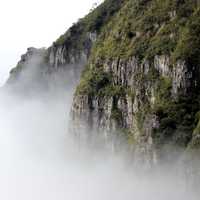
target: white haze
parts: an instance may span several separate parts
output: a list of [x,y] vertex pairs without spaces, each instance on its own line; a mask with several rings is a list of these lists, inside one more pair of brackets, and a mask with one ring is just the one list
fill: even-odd
[[[33,95],[32,98],[28,98],[17,96],[7,92],[1,94],[0,99],[0,195],[0,199],[5,200],[106,200],[180,200],[195,199],[195,194],[183,183],[177,180],[175,176],[165,169],[158,174],[152,171],[144,173],[139,173],[135,171],[130,162],[126,162],[122,155],[110,155],[103,151],[97,155],[79,151],[71,140],[71,133],[68,132],[68,126],[69,116],[72,99],[73,90],[64,89],[52,94],[46,95],[38,94],[38,96]],[[32,82],[28,69],[26,72],[29,76]],[[31,71],[33,66],[30,66]]]
[[67,132],[67,113],[69,113],[70,100],[67,96],[63,100],[55,99],[49,101],[45,99],[24,100],[11,97],[11,99],[7,98],[1,98],[1,103],[0,107],[1,115],[0,119],[1,123],[0,128],[1,132],[0,137],[0,154],[1,158],[0,175],[0,186],[1,190],[0,195],[0,199],[7,200],[62,200],[66,199],[81,200],[103,200],[101,199],[111,200],[133,199],[140,200],[165,200],[170,199],[175,200],[180,199],[184,200],[188,199],[189,192],[169,180],[163,174],[163,177],[155,177],[147,173],[146,177],[136,175],[129,167],[124,165],[122,161],[114,156],[109,159],[93,158],[86,155],[81,158],[76,150],[73,146]]
[[75,22],[81,17],[87,14],[92,7],[94,3],[102,2],[102,0],[84,0],[84,2],[79,0],[27,0],[0,0],[0,23],[1,27],[0,40],[0,86],[4,83],[8,76],[10,69],[16,66],[18,60],[21,55],[25,52],[27,48],[32,46],[37,47],[49,46]]

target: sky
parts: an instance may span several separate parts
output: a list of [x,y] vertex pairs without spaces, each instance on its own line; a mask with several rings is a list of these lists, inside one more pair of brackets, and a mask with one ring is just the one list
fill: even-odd
[[86,15],[95,3],[101,2],[103,0],[35,0],[1,0],[0,3],[0,71],[0,86],[4,83],[8,77],[10,69],[16,66],[17,62],[20,60],[20,56],[26,52],[27,47],[48,47],[75,22],[80,18]]

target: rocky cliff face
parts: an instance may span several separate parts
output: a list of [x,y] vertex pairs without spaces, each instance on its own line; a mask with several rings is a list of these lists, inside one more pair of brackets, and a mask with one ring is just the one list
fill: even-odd
[[[100,143],[109,148],[117,150],[119,148],[119,139],[115,140],[116,137],[124,138],[121,141],[128,143],[130,148],[137,157],[144,159],[146,163],[157,162],[162,158],[165,147],[168,146],[184,149],[192,149],[198,147],[199,141],[198,125],[199,117],[199,86],[200,82],[199,61],[199,47],[200,43],[198,37],[200,25],[199,2],[194,0],[190,2],[170,0],[165,2],[159,1],[127,1],[122,3],[119,11],[113,16],[100,33],[92,49],[89,61],[82,75],[80,83],[75,94],[71,113],[72,117],[73,127],[75,134],[80,140],[90,144],[94,143],[95,146]],[[191,44],[193,49],[188,49]]]
[[48,49],[44,49],[28,48],[27,52],[23,55],[22,55],[21,59],[15,68],[11,70],[9,79],[7,82],[6,87],[13,90],[13,89],[17,92],[28,93],[26,92],[35,93],[39,91],[46,91],[50,88],[58,88],[62,87],[64,89],[68,88],[73,87],[79,83],[80,75],[86,64],[88,60],[90,53],[92,47],[96,40],[102,26],[107,23],[112,16],[117,12],[122,1],[123,0],[116,0],[118,1],[111,0],[107,0],[95,10],[91,11],[88,15],[81,19],[71,27],[67,31],[67,32],[59,37]]
[[[136,156],[148,163],[159,161],[166,146],[184,149],[198,149],[200,134],[199,96],[200,74],[199,70],[200,60],[200,41],[199,37],[200,31],[200,6],[198,0],[169,0],[165,1],[145,0],[106,0],[103,4],[75,24],[63,35],[54,42],[52,46],[47,49],[41,49],[29,48],[27,53],[22,57],[16,68],[12,70],[7,85],[13,85],[15,90],[19,88],[25,91],[36,90],[41,87],[46,90],[56,84],[65,89],[69,86],[78,84],[74,97],[71,113],[71,130],[81,143],[97,147],[106,147],[112,150],[120,150],[123,144],[128,144],[131,154]],[[80,73],[82,72],[81,78],[79,83]]]
[[88,46],[80,50],[71,50],[70,46],[66,46],[65,44],[58,45],[54,43],[52,46],[47,49],[43,48],[41,49],[37,49],[32,47],[27,49],[27,52],[23,55],[15,68],[11,70],[9,78],[6,85],[11,88],[24,93],[27,93],[27,91],[37,93],[40,91],[46,91],[54,87],[59,88],[59,87],[66,88],[72,87],[78,83],[80,76],[82,70],[87,61],[89,52],[93,41],[91,37],[88,32],[88,36],[84,39],[88,42]]
[[[193,129],[190,125],[192,116],[185,116],[183,115],[192,115],[191,111],[182,111],[182,109],[187,109],[187,102],[194,102],[192,91],[196,89],[200,79],[194,79],[193,71],[186,65],[184,61],[179,61],[171,67],[168,56],[164,55],[155,57],[152,62],[146,60],[142,63],[135,57],[125,60],[121,60],[105,61],[102,66],[103,77],[98,84],[105,84],[102,89],[97,87],[94,93],[85,94],[78,90],[74,98],[72,109],[72,117],[75,124],[74,129],[81,141],[93,139],[96,140],[99,136],[104,143],[112,148],[118,148],[118,143],[114,144],[118,134],[124,134],[128,142],[133,148],[137,146],[137,152],[148,155],[148,159],[156,161],[158,155],[153,151],[161,145],[168,144],[175,144],[181,147],[185,147],[191,143]],[[179,119],[170,118],[172,113],[179,115],[179,112],[182,112],[179,120],[183,120],[188,117],[187,122],[189,124],[184,127],[184,123],[178,122]],[[107,74],[110,80],[105,79]],[[196,110],[192,112],[198,112],[198,107]],[[180,95],[185,99],[181,100]],[[189,106],[198,106],[194,104]],[[90,135],[85,136],[86,133]]]
[[[28,80],[32,75],[33,79],[39,80],[38,73],[40,71],[42,71],[42,67],[43,59],[45,55],[46,50],[44,49],[37,49],[32,47],[27,49],[27,53],[21,56],[21,60],[18,62],[17,67],[11,70],[9,80],[8,78],[7,85],[16,85],[20,84],[19,81],[22,80],[24,85],[28,84]],[[30,70],[30,73],[26,73],[27,70]]]

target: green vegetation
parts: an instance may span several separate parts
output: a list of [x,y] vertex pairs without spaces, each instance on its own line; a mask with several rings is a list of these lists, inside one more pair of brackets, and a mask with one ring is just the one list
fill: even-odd
[[111,18],[120,8],[123,2],[125,2],[125,0],[105,0],[100,6],[91,12],[91,13],[81,20],[80,21],[84,23],[85,27],[86,30],[90,32],[100,32],[102,27],[106,25],[104,24],[108,24],[107,23]]
[[[173,56],[176,59],[182,58],[185,53],[180,50],[182,49],[181,44],[185,45],[186,49],[188,50],[188,45],[192,43],[188,40],[192,38],[193,48],[198,49],[199,44],[197,41],[199,33],[199,22],[198,5],[196,0],[183,1],[177,0],[136,0],[128,0],[124,2],[122,7],[116,15],[103,27],[99,38],[93,52],[94,61],[96,57],[107,58],[123,57],[127,58],[134,54],[141,59],[158,55],[168,54]],[[188,34],[191,30],[194,34],[185,38],[184,29],[188,29]]]
[[187,63],[195,65],[200,63],[200,36],[199,38],[200,32],[200,8],[198,8],[193,14],[188,21],[182,31],[180,35],[181,36],[178,42],[178,44],[176,48],[174,53],[174,57],[177,59],[182,59],[186,61]]
[[102,28],[119,9],[124,0],[105,0],[101,5],[94,10],[85,17],[81,19],[70,28],[66,33],[62,35],[54,42],[54,46],[66,45],[65,46],[66,48],[71,50],[80,51],[84,48],[91,48],[89,47],[90,45],[88,39],[88,33],[96,33],[96,34],[100,33],[100,32]]
[[90,68],[89,65],[83,73],[79,86],[77,88],[76,93],[81,94],[92,96],[99,95],[101,94],[101,90],[103,90],[108,86],[111,84],[112,79],[111,74],[104,72],[102,68]]
[[124,87],[120,85],[114,85],[113,82],[113,76],[111,73],[105,72],[104,71],[102,67],[96,68],[98,67],[95,67],[87,66],[82,74],[81,80],[80,83],[77,88],[76,93],[77,94],[87,95],[91,96],[104,97],[115,97],[118,99],[121,97],[125,96],[128,92],[131,95],[133,95],[130,90],[130,89]]
[[200,111],[196,113],[195,117],[195,121],[196,127],[194,128],[193,135],[191,143],[190,141],[189,149],[196,149],[200,147]]
[[167,103],[166,101],[162,104],[160,104],[155,108],[154,113],[158,116],[160,121],[160,125],[159,128],[154,130],[154,134],[155,140],[158,144],[162,144],[170,141],[171,142],[179,145],[183,147],[187,146],[190,141],[192,137],[192,132],[196,125],[195,115],[198,111],[200,105],[199,104],[198,100],[194,99],[193,97],[187,98],[181,98],[181,97],[177,100],[170,100],[169,98]]
[[121,110],[116,107],[113,107],[112,110],[111,119],[113,119],[117,121],[119,124],[121,122],[122,118],[122,114]]
[[[134,100],[135,96],[134,85],[132,88],[114,84],[113,78],[113,74],[104,71],[103,67],[98,64],[110,60],[121,59],[126,60],[133,56],[137,57],[140,63],[147,59],[150,63],[150,70],[148,74],[138,74],[138,87],[147,85],[155,90],[155,105],[151,105],[147,98],[149,92],[141,87],[140,96],[142,104],[136,114],[138,128],[141,133],[143,132],[143,127],[147,114],[155,114],[159,119],[160,126],[154,129],[153,136],[157,145],[161,145],[167,142],[171,142],[186,147],[191,140],[193,135],[199,134],[200,126],[199,120],[195,120],[195,116],[199,109],[200,104],[199,97],[199,91],[197,90],[190,96],[179,95],[177,99],[172,97],[172,82],[171,78],[163,77],[155,70],[153,60],[156,55],[168,55],[170,59],[170,66],[175,67],[174,63],[181,59],[191,68],[200,64],[200,4],[198,0],[117,0],[106,0],[104,3],[75,25],[75,35],[74,39],[71,35],[71,30],[60,39],[60,44],[69,42],[67,38],[74,40],[80,37],[85,38],[84,34],[88,32],[94,32],[98,34],[98,38],[92,48],[89,63],[82,76],[80,85],[78,87],[76,92],[80,94],[98,97],[106,97],[113,98],[112,118],[122,122],[123,113],[118,109],[117,104],[119,98],[123,98],[127,95]],[[199,69],[196,67],[193,76],[199,76]],[[128,135],[130,142],[134,136],[127,129]],[[81,42],[77,45],[85,44]],[[83,39],[77,41],[85,41]]]

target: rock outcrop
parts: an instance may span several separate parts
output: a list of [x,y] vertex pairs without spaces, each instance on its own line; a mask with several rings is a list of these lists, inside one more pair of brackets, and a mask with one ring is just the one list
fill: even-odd
[[27,53],[23,55],[17,67],[11,71],[11,76],[7,83],[16,89],[20,87],[25,92],[42,88],[46,90],[55,83],[64,88],[78,84],[74,97],[71,113],[71,131],[81,143],[101,148],[103,146],[116,151],[120,150],[123,144],[129,144],[129,151],[148,164],[158,162],[163,156],[162,152],[166,150],[166,146],[174,146],[184,150],[198,148],[200,131],[199,125],[200,117],[199,113],[200,77],[199,67],[200,63],[200,41],[199,37],[200,29],[200,6],[197,0],[184,1],[172,0],[163,1],[149,0],[106,0],[102,4],[85,17],[75,24],[63,35],[54,42],[52,46],[47,49],[39,49],[29,48]]
[[18,92],[23,93],[31,92],[36,93],[40,91],[46,91],[53,87],[60,88],[58,87],[67,88],[77,85],[82,71],[87,61],[91,46],[92,46],[92,40],[89,36],[84,39],[88,42],[88,46],[80,50],[71,50],[70,47],[65,44],[58,45],[54,43],[52,46],[47,49],[43,48],[41,49],[37,49],[32,47],[28,48],[26,53],[22,56],[16,67],[11,70],[9,78],[5,86],[13,89]]
[[[199,79],[193,80],[192,72],[184,62],[178,61],[175,65],[171,66],[169,61],[169,57],[165,55],[166,56],[156,56],[152,62],[146,60],[142,63],[135,57],[128,59],[127,61],[123,60],[106,61],[102,67],[103,72],[111,75],[110,83],[103,87],[104,91],[109,90],[107,94],[101,94],[98,89],[93,93],[85,94],[80,91],[77,92],[74,98],[72,109],[72,118],[75,124],[74,129],[77,135],[85,137],[85,133],[91,134],[87,131],[90,130],[97,132],[104,140],[109,146],[113,140],[114,134],[120,131],[125,133],[128,140],[132,145],[139,144],[140,148],[145,154],[153,150],[155,146],[154,142],[156,135],[156,130],[160,131],[160,127],[162,122],[161,112],[165,112],[165,109],[172,104],[178,104],[180,95],[189,99],[193,88],[195,90],[196,84],[193,84],[194,82],[199,84]],[[175,121],[170,122],[169,126],[177,125]],[[162,141],[168,143],[167,139],[164,135]],[[191,138],[193,129],[190,129],[191,133],[187,136]],[[90,135],[86,137],[93,137],[97,138],[97,135]],[[184,142],[188,143],[189,141],[180,141],[180,143]],[[176,109],[184,109],[184,106]],[[173,110],[176,112],[180,112],[180,110]],[[172,142],[172,137],[168,142]],[[170,134],[173,134],[173,128]]]
[[80,75],[86,64],[90,55],[91,49],[97,38],[103,25],[107,23],[114,14],[118,11],[123,0],[107,0],[96,9],[92,11],[86,16],[80,20],[67,30],[67,32],[59,37],[48,49],[44,49],[28,48],[26,54],[22,55],[21,59],[15,68],[11,70],[9,79],[4,87],[6,87],[15,91],[18,93],[23,93],[32,92],[36,93],[41,90],[44,92],[50,88],[55,87],[58,89],[59,87],[66,88],[74,87],[79,83]]
[[[193,148],[195,138],[198,138],[198,127],[196,128],[199,118],[197,114],[199,110],[199,94],[200,76],[199,65],[200,63],[198,50],[200,43],[196,37],[200,26],[200,18],[199,5],[197,1],[186,2],[168,1],[164,4],[157,1],[144,1],[124,1],[121,5],[119,12],[111,18],[110,22],[104,26],[92,49],[89,61],[85,70],[75,94],[71,113],[73,128],[76,136],[82,141],[97,146],[96,141],[109,148],[116,151],[120,148],[119,140],[128,143],[133,154],[149,163],[156,163],[163,159],[163,151],[166,151],[166,146],[171,146],[184,150]],[[195,47],[189,50],[189,45],[193,45]]]

